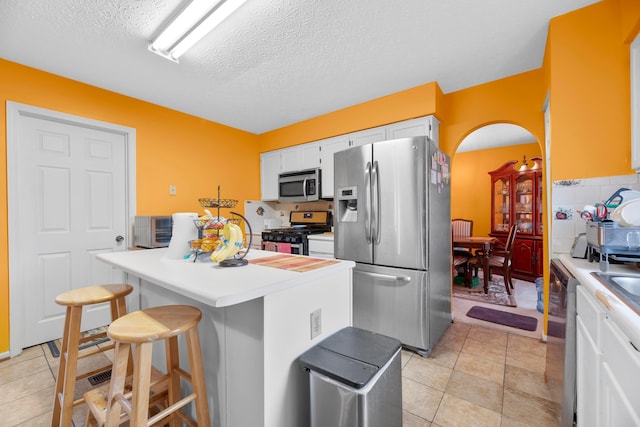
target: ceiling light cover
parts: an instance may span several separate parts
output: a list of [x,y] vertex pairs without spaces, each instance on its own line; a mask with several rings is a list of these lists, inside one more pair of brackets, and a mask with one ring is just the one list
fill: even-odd
[[156,39],[149,44],[149,50],[177,63],[178,58],[242,5],[247,0],[223,0],[216,2],[209,0],[193,0],[161,33]]

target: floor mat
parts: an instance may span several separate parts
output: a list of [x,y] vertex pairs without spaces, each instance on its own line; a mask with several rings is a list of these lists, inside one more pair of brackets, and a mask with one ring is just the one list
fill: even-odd
[[518,314],[478,306],[474,306],[465,314],[469,317],[475,318],[493,323],[529,331],[535,331],[537,328],[537,319],[533,317],[520,315]]
[[506,291],[502,277],[497,275],[493,275],[493,280],[489,282],[489,287],[487,295],[484,292],[482,278],[479,279],[480,284],[472,288],[468,288],[462,285],[453,284],[452,291],[453,296],[485,303],[507,306],[512,307],[517,307],[516,294],[515,289],[511,289],[511,296]]

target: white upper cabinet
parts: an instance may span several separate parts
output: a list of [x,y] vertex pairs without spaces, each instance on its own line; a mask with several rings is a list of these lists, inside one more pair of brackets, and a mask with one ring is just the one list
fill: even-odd
[[426,135],[437,145],[439,145],[439,120],[434,116],[427,116],[391,124],[386,126],[387,131],[386,136],[387,140],[402,138]]
[[265,201],[274,200],[278,200],[278,178],[280,173],[281,159],[281,150],[274,151],[266,152],[260,154],[261,160],[260,164],[261,166],[261,199]]
[[632,43],[630,53],[631,67],[630,71],[631,75],[631,148],[631,167],[635,169],[636,173],[640,173],[640,35],[638,35]]
[[321,194],[323,198],[329,198],[334,196],[334,153],[344,150],[350,147],[350,140],[349,135],[342,135],[336,137],[330,138],[320,141],[320,155],[321,177]]
[[280,150],[281,154],[281,172],[290,172],[320,167],[320,161],[319,142],[311,142],[313,143],[304,144]]
[[368,129],[348,134],[350,141],[350,146],[358,146],[381,141],[388,139],[387,136],[386,127],[384,126]]

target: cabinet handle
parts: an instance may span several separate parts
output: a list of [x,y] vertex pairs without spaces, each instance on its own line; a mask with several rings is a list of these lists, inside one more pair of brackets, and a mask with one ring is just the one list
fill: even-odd
[[597,299],[599,299],[607,309],[607,310],[612,311],[612,308],[605,294],[598,290],[595,292]]

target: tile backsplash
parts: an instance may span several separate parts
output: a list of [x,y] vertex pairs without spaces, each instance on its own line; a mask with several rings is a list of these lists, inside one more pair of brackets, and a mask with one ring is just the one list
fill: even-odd
[[552,186],[552,220],[551,258],[556,258],[563,253],[570,253],[575,236],[586,231],[586,223],[579,215],[586,205],[593,205],[607,201],[619,188],[626,188],[640,191],[640,184],[639,175],[629,175],[593,178],[553,181]]

